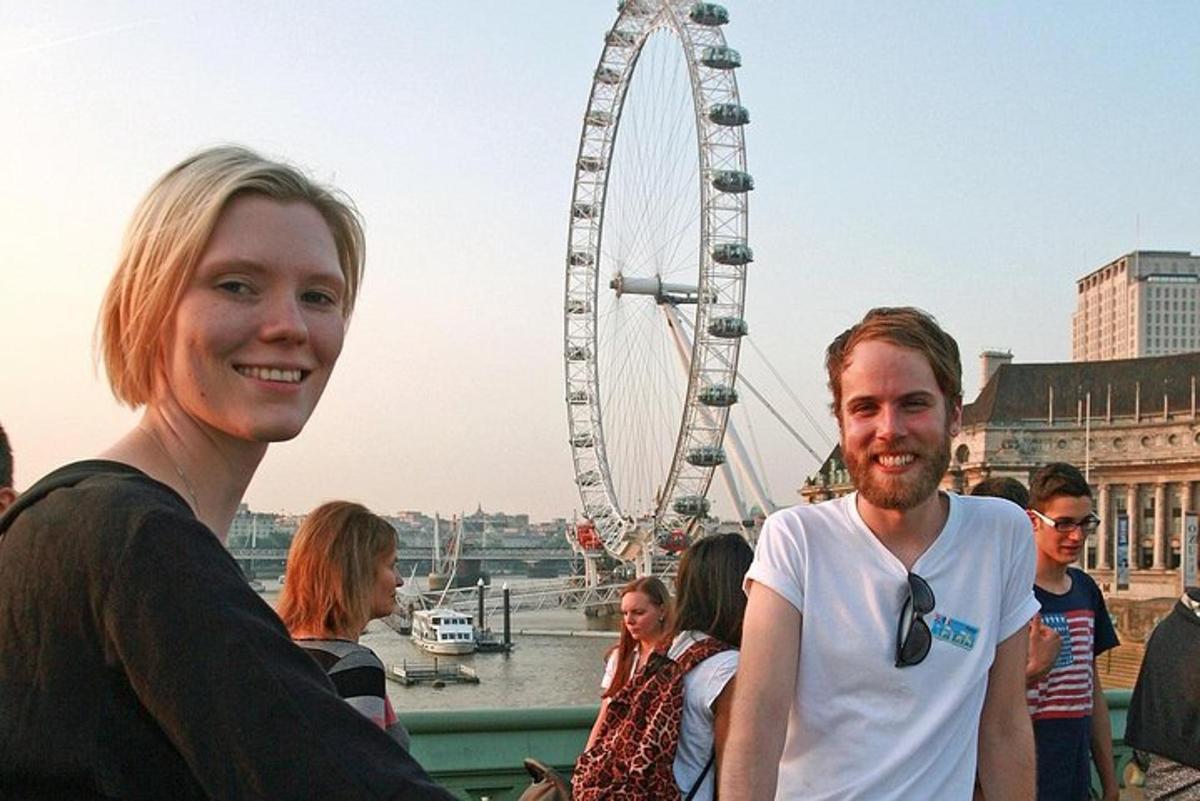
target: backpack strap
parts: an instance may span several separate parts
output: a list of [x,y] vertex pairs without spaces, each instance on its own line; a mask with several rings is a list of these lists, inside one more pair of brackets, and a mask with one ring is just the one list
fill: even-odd
[[691,670],[695,666],[718,653],[728,650],[733,650],[732,646],[713,637],[709,636],[691,644],[679,657],[674,660],[681,672],[685,673]]
[[715,759],[715,749],[713,750],[701,773],[686,796],[684,801],[691,801],[694,797],[703,783]]

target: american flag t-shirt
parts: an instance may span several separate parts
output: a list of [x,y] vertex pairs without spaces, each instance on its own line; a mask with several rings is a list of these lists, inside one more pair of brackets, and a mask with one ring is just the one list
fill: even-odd
[[1036,684],[1027,688],[1027,702],[1033,719],[1061,717],[1082,717],[1091,715],[1093,700],[1093,649],[1095,625],[1095,615],[1091,609],[1076,609],[1063,613],[1043,613],[1042,623],[1058,632],[1062,642],[1058,657],[1052,670]]
[[1041,619],[1043,624],[1054,629],[1061,637],[1061,646],[1057,660],[1048,674],[1038,681],[1027,685],[1027,704],[1033,720],[1089,717],[1092,713],[1094,686],[1093,664],[1097,655],[1117,645],[1117,639],[1100,590],[1086,574],[1073,568],[1068,571],[1072,579],[1072,587],[1066,594],[1058,595],[1036,587],[1035,593],[1042,606]]

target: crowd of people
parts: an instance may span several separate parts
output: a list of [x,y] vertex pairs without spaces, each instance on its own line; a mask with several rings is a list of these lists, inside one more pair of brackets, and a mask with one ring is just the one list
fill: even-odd
[[[53,471],[17,495],[8,436],[0,432],[0,796],[28,798],[451,798],[409,754],[409,739],[387,696],[382,663],[358,639],[366,624],[395,608],[394,529],[361,505],[336,500],[311,511],[294,537],[278,614],[250,589],[222,539],[268,445],[300,435],[338,359],[365,268],[363,228],[350,200],[291,166],[239,147],[217,147],[186,158],[155,183],[133,214],[99,315],[99,350],[114,397],[142,414],[135,426],[103,452]],[[1074,564],[1098,523],[1087,479],[1071,464],[1046,464],[1029,481],[988,481],[966,497],[940,490],[962,414],[961,362],[956,341],[924,312],[907,307],[874,309],[829,344],[826,365],[843,456],[856,491],[834,501],[782,510],[767,518],[754,550],[740,533],[697,538],[680,559],[673,592],[657,577],[639,578],[621,592],[621,638],[603,663],[600,711],[565,793],[577,799],[989,799],[1077,801],[1088,798],[1094,764],[1105,801],[1118,798],[1109,717],[1095,659],[1118,642],[1099,587]],[[1147,799],[1200,799],[1200,590],[1188,590],[1151,638],[1129,713],[1126,739],[1144,753]]]

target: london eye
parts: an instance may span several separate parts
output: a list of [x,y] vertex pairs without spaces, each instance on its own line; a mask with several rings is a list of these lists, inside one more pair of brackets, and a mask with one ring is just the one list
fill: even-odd
[[621,560],[645,559],[667,536],[693,536],[711,511],[708,491],[716,470],[729,470],[724,439],[731,406],[739,401],[736,384],[740,344],[749,329],[743,315],[747,266],[754,259],[748,240],[748,194],[754,182],[746,167],[744,132],[750,112],[740,103],[736,75],[742,56],[727,44],[722,30],[730,15],[720,4],[687,0],[622,0],[592,77],[575,166],[566,258],[564,351],[569,440],[583,512],[606,551]]

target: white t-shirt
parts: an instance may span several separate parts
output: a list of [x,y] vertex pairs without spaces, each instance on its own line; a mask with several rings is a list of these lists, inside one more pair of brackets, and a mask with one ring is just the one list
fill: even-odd
[[[618,653],[617,649],[613,649],[610,653],[606,661],[605,668],[601,681],[601,689],[602,693],[607,691],[611,685],[616,672]],[[632,678],[636,673],[637,665],[636,660],[631,665],[630,673],[627,680]]]
[[[683,678],[684,702],[678,747],[673,767],[676,783],[685,797],[696,783],[713,753],[714,745],[714,722],[713,705],[737,670],[739,653],[736,649],[730,649],[714,655],[694,666]],[[668,652],[669,658],[676,659],[693,644],[709,637],[702,632],[685,630],[675,637]],[[710,767],[693,801],[712,801],[714,794],[714,777],[716,772],[715,764]]]
[[894,667],[898,619],[908,594],[907,570],[867,527],[857,511],[857,493],[832,501],[782,510],[766,519],[746,584],[760,581],[791,603],[802,615],[799,666],[775,798],[811,801],[971,799],[975,775],[978,726],[990,667],[998,644],[1025,626],[1039,607],[1033,595],[1035,555],[1029,521],[1016,505],[1002,499],[949,496],[949,515],[942,532],[912,568],[933,588],[936,608],[924,617],[934,635],[929,655],[918,666]]

